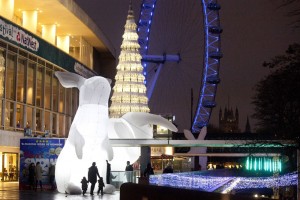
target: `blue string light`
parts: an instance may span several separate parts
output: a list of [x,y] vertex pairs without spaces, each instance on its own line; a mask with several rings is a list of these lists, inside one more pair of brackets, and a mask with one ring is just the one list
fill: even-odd
[[[297,185],[298,181],[298,173],[294,172],[279,176],[259,177],[230,177],[208,176],[201,175],[201,172],[190,172],[186,173],[175,173],[171,174],[151,175],[149,179],[149,183],[153,185],[167,186],[181,188],[198,190],[210,192],[223,192],[225,191],[229,192],[234,189],[262,188],[284,187],[287,186]],[[225,190],[219,191],[216,189],[221,188],[225,188]],[[226,188],[231,188],[229,189],[226,190]]]

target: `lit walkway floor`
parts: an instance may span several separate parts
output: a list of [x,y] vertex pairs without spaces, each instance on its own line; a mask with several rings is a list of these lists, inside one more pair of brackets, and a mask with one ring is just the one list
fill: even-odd
[[84,196],[80,195],[67,195],[56,192],[48,191],[19,191],[18,186],[18,182],[0,182],[0,199],[3,200],[18,200],[16,199],[23,200],[80,200],[82,199],[87,200],[89,199],[96,200],[100,199],[105,200],[118,200],[120,199],[120,195],[119,191],[118,191],[113,194],[104,194],[104,197],[96,195],[92,196],[88,194]]

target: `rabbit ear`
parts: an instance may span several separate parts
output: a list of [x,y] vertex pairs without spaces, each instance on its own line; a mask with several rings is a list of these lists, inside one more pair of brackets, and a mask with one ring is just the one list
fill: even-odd
[[191,133],[192,132],[186,129],[184,129],[183,133],[184,131],[184,136],[189,140],[195,140],[195,138],[193,134]]
[[112,84],[112,80],[108,78],[106,78],[110,85]]
[[82,84],[83,85],[86,79],[83,77],[77,74],[69,72],[60,72],[59,71],[55,72],[55,74],[57,77],[59,81],[62,85],[63,87],[68,88],[69,88],[75,87],[80,88]]
[[207,128],[205,125],[201,130],[199,135],[197,139],[200,140],[204,140],[205,137],[207,133]]

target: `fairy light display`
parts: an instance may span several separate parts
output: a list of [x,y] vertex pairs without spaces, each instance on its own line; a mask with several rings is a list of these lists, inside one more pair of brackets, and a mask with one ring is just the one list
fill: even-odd
[[[209,176],[205,176],[198,173],[200,172],[192,172],[188,173],[179,173],[156,175],[151,175],[149,179],[149,183],[153,185],[158,185],[189,189],[211,192],[230,193],[231,190],[245,189],[250,188],[266,188],[281,187],[288,186],[297,185],[298,177],[298,173],[294,172],[279,176],[259,177],[229,177]],[[223,190],[219,190],[220,187]]]

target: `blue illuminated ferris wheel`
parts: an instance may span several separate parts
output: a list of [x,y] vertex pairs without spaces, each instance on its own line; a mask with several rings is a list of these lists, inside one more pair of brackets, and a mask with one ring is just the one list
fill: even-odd
[[[189,102],[192,93],[189,87],[197,90],[196,95],[198,103],[194,109],[191,109],[192,116],[184,115],[182,120],[191,119],[190,125],[193,132],[199,132],[201,128],[208,125],[212,109],[216,106],[215,97],[218,83],[220,82],[219,73],[220,60],[222,56],[220,49],[220,35],[222,32],[220,25],[219,14],[220,6],[216,0],[174,0],[170,1],[150,0],[142,0],[141,9],[138,25],[139,43],[141,47],[142,61],[147,88],[148,96],[151,102],[154,94],[156,99],[160,99],[163,95],[169,96],[176,93],[176,96],[171,97],[164,105],[156,110],[163,110],[168,104],[176,106],[168,109],[179,113],[189,109],[187,105],[193,106],[193,103]],[[159,88],[162,88],[160,92],[155,93]],[[153,107],[158,106],[157,102]],[[199,34],[200,30],[203,35]]]

